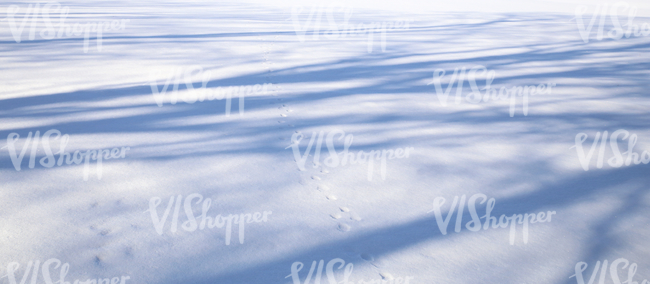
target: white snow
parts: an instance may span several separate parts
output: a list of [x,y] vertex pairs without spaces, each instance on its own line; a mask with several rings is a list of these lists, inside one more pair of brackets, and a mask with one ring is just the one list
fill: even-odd
[[[58,2],[69,9],[66,24],[129,20],[122,29],[103,32],[101,52],[92,33],[85,53],[83,35],[44,40],[39,33],[47,25],[40,17],[35,23],[35,40],[29,40],[32,18],[27,19],[18,44],[7,17],[12,5],[20,6],[15,22],[19,25],[30,2],[2,2],[0,8],[0,184],[0,283],[11,283],[8,274],[17,264],[16,282],[33,280],[27,263],[55,259],[70,265],[65,281],[129,276],[125,283],[292,283],[292,265],[301,261],[300,284],[304,282],[315,260],[312,282],[323,259],[322,283],[329,283],[327,264],[340,284],[349,263],[348,282],[357,283],[410,279],[410,283],[576,283],[576,264],[584,261],[588,266],[583,273],[587,283],[595,266],[623,258],[638,265],[634,281],[650,280],[650,166],[642,163],[612,167],[606,162],[616,155],[608,142],[596,144],[589,171],[584,171],[574,146],[578,133],[588,134],[583,150],[589,151],[597,132],[626,130],[638,138],[634,151],[641,156],[650,149],[650,103],[647,99],[650,83],[650,36],[633,36],[616,40],[606,37],[614,25],[608,17],[604,23],[605,39],[597,40],[598,20],[585,44],[575,19],[576,6],[587,5],[586,24],[599,3],[588,1],[351,1],[327,2],[283,1],[72,1]],[[445,236],[440,231],[432,208],[437,196],[447,199],[440,212],[446,218],[454,198],[479,194],[495,199],[494,216],[556,211],[550,222],[529,224],[527,244],[522,239],[522,225],[517,224],[514,246],[510,244],[510,227],[471,231],[464,225],[472,219],[466,202],[460,232],[455,231],[457,215],[452,214]],[[466,78],[460,102],[456,104],[456,87],[451,88],[446,107],[440,101],[431,78],[438,68],[447,71],[441,85],[446,89],[455,70],[479,66],[495,72],[494,88],[554,84],[551,92],[528,97],[528,115],[523,115],[523,97],[517,97],[512,117],[510,100],[466,101],[472,90]],[[90,161],[88,180],[84,182],[84,164],[43,167],[39,161],[48,155],[42,144],[25,143],[28,135],[55,129],[69,137],[66,152],[130,147],[124,158],[103,160],[101,180],[97,175],[97,161]],[[227,217],[269,211],[268,220],[241,225],[233,223],[230,245],[226,245],[227,227],[183,230],[187,206],[200,224],[203,202],[173,204],[161,235],[156,232],[149,202],[157,196],[161,201],[156,213],[161,219],[171,197],[193,194],[212,199],[206,215]],[[338,130],[353,137],[349,153],[413,148],[406,157],[387,160],[383,179],[379,160],[375,160],[370,181],[368,162],[327,167],[329,133]],[[331,21],[342,25],[347,10],[350,24],[391,23],[382,48],[382,34],[328,38]],[[208,88],[234,91],[228,110],[227,98],[189,102],[188,83],[198,90],[209,70]],[[291,147],[293,134],[303,134],[298,150],[303,155],[312,136],[323,132],[319,165],[315,165],[317,136],[303,171],[299,170]],[[298,24],[305,25],[310,11],[324,8],[317,37],[311,25],[301,41],[291,16],[298,4],[303,7]],[[250,92],[240,115],[240,97],[233,87],[270,84],[267,92]],[[650,23],[650,2],[627,1],[638,8],[635,24]],[[152,94],[151,83],[161,91],[167,79],[171,82],[164,105],[159,106]],[[179,75],[178,102],[171,104],[175,70],[189,70],[198,66],[202,70]],[[13,167],[11,150],[26,147],[19,172]],[[344,149],[345,137],[337,135],[331,140],[338,154]],[[631,268],[620,263],[616,270],[623,283]],[[49,144],[56,159],[61,139],[52,137]],[[56,261],[49,269],[54,283],[60,279]],[[630,139],[613,141],[624,153]],[[478,88],[485,87],[485,75],[477,74]],[[478,216],[484,216],[486,203],[476,205]],[[21,135],[16,142],[5,140],[12,132]],[[608,266],[604,283],[614,283]],[[60,14],[51,12],[52,23],[56,26]],[[596,166],[602,148],[604,167]],[[33,281],[45,283],[40,270]],[[176,233],[170,229],[177,213]],[[626,23],[625,13],[620,9],[621,24]]]

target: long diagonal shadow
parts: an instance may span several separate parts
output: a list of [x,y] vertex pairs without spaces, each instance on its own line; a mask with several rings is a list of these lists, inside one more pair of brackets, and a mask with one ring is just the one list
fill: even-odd
[[[313,260],[341,258],[341,248],[354,247],[371,251],[373,255],[380,257],[416,246],[425,242],[457,237],[470,232],[464,228],[457,233],[450,229],[446,235],[442,235],[437,227],[435,218],[431,212],[431,216],[354,235],[348,238],[329,242],[258,265],[213,276],[196,276],[190,280],[194,283],[272,283],[289,282],[283,278],[289,274],[292,262],[301,261],[308,267]],[[620,185],[620,179],[632,180],[640,184],[650,184],[650,176],[644,175],[650,166],[631,166],[600,172],[585,172],[576,177],[542,186],[534,192],[497,201],[493,216],[533,213],[545,210],[552,210],[557,212],[556,220],[563,217],[563,209],[567,209],[578,202],[595,197],[606,192],[612,186]],[[594,228],[593,239],[598,240],[599,235],[609,230],[618,219],[619,214],[633,214],[643,207],[639,197],[647,193],[650,189],[641,186],[623,194],[625,203]],[[597,243],[585,251],[585,256],[589,261],[601,257],[608,244]],[[485,210],[478,208],[479,216],[484,216]],[[616,236],[610,236],[605,240],[613,241]],[[566,273],[572,272],[573,267],[567,267]],[[304,278],[309,268],[300,275]],[[445,217],[450,212],[442,212]],[[520,234],[521,224],[517,228]],[[343,259],[348,262],[356,260]],[[465,211],[465,219],[469,215]],[[509,241],[504,239],[504,244]],[[480,231],[472,234],[480,234]]]

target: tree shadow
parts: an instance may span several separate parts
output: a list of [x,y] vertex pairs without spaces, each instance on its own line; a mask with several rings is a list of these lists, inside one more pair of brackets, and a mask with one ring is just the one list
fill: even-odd
[[[363,101],[390,101],[406,105],[406,111],[369,115],[351,113],[302,119],[295,124],[295,129],[322,129],[334,126],[366,126],[366,130],[353,133],[380,135],[394,129],[385,125],[392,122],[406,122],[413,126],[404,128],[410,130],[438,125],[487,128],[509,123],[521,123],[528,127],[506,131],[504,139],[516,140],[525,134],[550,143],[562,136],[569,145],[578,132],[624,129],[636,131],[648,131],[649,112],[622,113],[618,112],[548,113],[509,117],[507,108],[502,105],[490,105],[468,110],[449,102],[448,113],[434,109],[407,109],[422,103],[410,99],[426,97],[425,103],[438,104],[433,87],[426,85],[434,69],[443,68],[450,74],[456,68],[481,64],[498,72],[516,69],[525,64],[555,64],[562,67],[526,73],[508,72],[494,81],[495,85],[513,85],[571,79],[573,83],[561,87],[594,87],[580,82],[586,80],[618,79],[627,89],[604,82],[595,87],[610,92],[599,100],[647,97],[649,58],[640,56],[650,49],[650,42],[643,39],[623,39],[615,45],[604,45],[599,42],[585,44],[579,39],[558,42],[514,43],[492,48],[471,45],[469,50],[413,52],[409,49],[414,43],[435,45],[481,35],[514,23],[520,30],[539,22],[550,24],[566,17],[505,15],[481,23],[414,26],[411,31],[391,31],[390,52],[364,54],[275,69],[272,78],[275,85],[310,84],[332,84],[328,89],[300,90],[288,96],[295,108],[313,109],[330,100],[359,98]],[[231,118],[224,117],[225,100],[156,105],[148,81],[142,84],[13,98],[0,100],[0,120],[8,122],[0,133],[0,138],[17,131],[24,138],[29,131],[56,129],[73,137],[96,134],[109,134],[117,137],[132,134],[158,133],[188,137],[174,143],[154,141],[130,145],[136,160],[174,161],[180,159],[245,154],[253,154],[273,157],[290,156],[288,152],[279,152],[290,142],[277,139],[279,117],[260,124],[257,113],[283,104],[273,94],[245,97],[245,116],[239,116],[237,99],[233,99]],[[308,265],[314,260],[338,258],[342,247],[353,247],[371,250],[379,257],[443,238],[455,238],[467,234],[467,230],[442,236],[437,229],[433,216],[352,234],[348,238],[320,244],[267,261],[243,267],[229,266],[224,256],[208,257],[221,250],[208,249],[199,257],[169,260],[169,266],[179,270],[160,272],[169,284],[181,280],[196,283],[273,283],[283,281],[293,262],[300,261]],[[560,217],[562,211],[582,201],[612,193],[611,188],[626,182],[635,182],[640,185],[620,193],[618,209],[592,227],[592,237],[580,257],[591,265],[619,246],[618,234],[609,233],[621,218],[646,213],[642,201],[648,192],[648,166],[642,165],[568,174],[540,185],[531,192],[497,200],[496,216],[555,209]],[[167,44],[198,40],[219,42],[225,38],[282,37],[289,47],[276,52],[280,55],[302,50],[289,27],[277,32],[244,32],[125,36],[105,37],[106,42],[121,40],[145,40]],[[405,141],[458,141],[457,143],[433,142],[449,151],[490,135],[486,134],[441,133],[433,134],[422,132],[401,138],[363,144],[356,149],[365,150],[403,146]],[[270,81],[267,72],[253,72],[246,75],[218,78],[208,82],[207,87],[261,84]],[[545,162],[508,160],[504,159],[479,166],[497,168],[508,162],[518,166],[523,170],[542,175],[555,173],[552,166]],[[173,275],[189,267],[198,267],[211,264],[223,264],[230,270],[207,275]],[[583,101],[584,97],[554,97],[549,101],[531,101],[531,109]],[[619,63],[603,60],[588,61],[596,53],[610,60],[632,53],[640,57],[635,62]],[[183,153],[162,152],[138,156],[138,153],[166,146],[187,148]],[[7,153],[3,150],[0,171],[15,171]],[[422,170],[423,174],[440,174],[441,163],[434,161]],[[231,140],[218,142],[221,148],[208,148],[193,145],[211,142],[227,135]],[[437,37],[432,40],[410,41],[407,35],[423,33]],[[352,79],[371,83],[358,86],[337,84]],[[31,41],[20,46],[38,46],[52,41]],[[502,50],[517,50],[496,56],[482,54]],[[204,138],[189,137],[190,133],[204,133]],[[568,277],[574,267],[567,267],[562,277]],[[460,170],[454,168],[442,173],[460,174]],[[499,180],[502,185],[515,184],[509,180]],[[290,139],[289,126],[281,129]],[[571,66],[562,66],[564,62],[580,62]],[[17,123],[13,121],[38,121],[38,123]],[[471,178],[473,171],[463,173],[466,178]],[[60,39],[62,43],[82,39]],[[116,216],[111,210],[104,217]],[[116,214],[134,214],[135,210]],[[179,91],[188,89],[181,83]],[[76,252],[84,248],[68,248]],[[1,47],[12,42],[0,42]],[[41,151],[35,159],[44,157]],[[197,88],[201,82],[192,82]],[[165,85],[157,84],[159,91]],[[375,128],[385,128],[375,133]]]

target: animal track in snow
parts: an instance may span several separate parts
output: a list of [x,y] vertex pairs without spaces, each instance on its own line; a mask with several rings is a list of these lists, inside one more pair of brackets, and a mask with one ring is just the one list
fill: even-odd
[[[376,259],[372,254],[366,253],[361,253],[359,256],[364,260],[368,262],[374,266],[378,268],[382,268],[387,266],[386,265],[381,259]],[[391,277],[393,276],[387,273],[381,276],[383,277],[381,278]]]
[[385,262],[380,259],[376,259],[370,263],[372,264],[372,265],[378,268],[385,268],[387,266]]
[[324,185],[318,185],[317,188],[319,191],[328,191],[331,189],[328,186]]
[[380,272],[380,276],[385,280],[389,280],[389,281],[394,279],[394,277],[389,273],[384,272]]
[[[349,232],[352,228],[349,223],[362,220],[358,214],[347,207],[339,207],[337,194],[339,193],[335,185],[327,181],[327,177],[332,178],[330,171],[321,164],[308,167],[307,171],[301,171],[300,178],[298,181],[300,185],[306,186],[311,189],[316,188],[326,200],[337,207],[332,208],[334,212],[328,212],[333,221],[337,221],[337,230],[344,232]],[[269,110],[278,111],[273,113],[278,124],[275,129],[280,129],[280,135],[286,130],[291,134],[295,133],[302,134],[301,130],[297,130],[294,128],[297,124],[299,129],[303,124],[296,120],[300,113],[300,109],[295,109],[291,101],[284,100],[280,96],[274,99],[270,97]],[[262,61],[265,72],[261,72],[268,82],[272,83],[271,94],[276,97],[279,94],[283,94],[283,87],[278,85],[274,82],[270,82],[273,78],[274,70],[280,70],[281,65],[276,65],[271,55],[274,47],[274,38],[264,38],[263,51],[263,59]],[[281,135],[280,141],[289,141],[292,135]],[[304,137],[308,141],[311,137]],[[311,190],[310,194],[315,193]]]
[[363,259],[369,262],[370,262],[374,261],[374,257],[371,255],[367,253],[362,253],[361,252],[360,257]]

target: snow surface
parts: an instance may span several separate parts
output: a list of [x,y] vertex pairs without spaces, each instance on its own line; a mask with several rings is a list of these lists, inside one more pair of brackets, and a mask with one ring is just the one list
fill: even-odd
[[[639,136],[635,152],[650,151],[650,103],[647,99],[650,75],[650,36],[596,40],[595,29],[588,44],[582,40],[573,15],[576,5],[593,5],[588,1],[458,1],[454,3],[409,1],[279,2],[250,0],[246,2],[192,1],[93,1],[59,2],[70,8],[69,23],[129,19],[123,30],[105,32],[101,52],[92,39],[87,53],[83,53],[83,37],[28,40],[29,21],[18,44],[14,39],[7,19],[0,22],[0,139],[0,225],[0,283],[10,283],[7,276],[10,263],[19,263],[18,282],[30,261],[56,259],[70,264],[66,281],[130,276],[126,283],[292,283],[291,264],[301,261],[300,284],[304,282],[313,261],[341,259],[354,265],[349,282],[412,277],[409,283],[576,283],[575,265],[583,261],[589,265],[584,274],[587,282],[597,261],[624,259],[639,265],[634,280],[650,279],[650,165],[596,168],[598,149],[587,172],[582,169],[575,147],[576,134],[587,133],[586,151],[597,132],[624,129]],[[452,70],[480,65],[496,72],[495,86],[518,86],[554,83],[553,93],[530,98],[528,116],[523,115],[521,97],[511,118],[508,101],[454,104],[456,88],[452,89],[447,107],[442,106],[431,83],[435,69]],[[313,167],[314,150],[300,172],[290,147],[292,135],[302,132],[301,155],[312,135],[336,130],[354,135],[351,152],[413,147],[409,157],[387,161],[385,180],[376,162],[372,180],[368,181],[368,164]],[[38,161],[47,155],[39,145],[34,169],[28,167],[31,149],[27,149],[20,172],[14,168],[5,137],[18,132],[20,150],[29,132],[52,130],[70,135],[66,151],[130,147],[124,158],[104,161],[100,180],[93,161],[85,182],[83,164],[42,167]],[[246,223],[244,244],[239,243],[238,225],[233,225],[231,244],[225,245],[226,228],[185,231],[180,227],[187,219],[181,206],[177,232],[171,232],[169,219],[161,235],[157,233],[148,207],[153,197],[162,199],[157,214],[161,216],[171,197],[196,193],[213,200],[208,216],[272,211],[266,222]],[[509,227],[471,232],[463,226],[471,219],[466,206],[461,231],[455,233],[456,215],[451,218],[446,236],[441,233],[432,210],[435,198],[444,196],[443,217],[456,196],[480,194],[496,200],[493,216],[555,211],[551,222],[530,224],[527,244],[523,242],[521,224],[511,246]],[[239,114],[238,99],[233,99],[230,117],[225,115],[226,100],[156,105],[150,82],[161,90],[171,70],[198,65],[212,74],[207,87],[270,84],[267,93],[246,97],[243,116]],[[367,37],[330,39],[307,32],[301,43],[292,23],[292,6],[303,5],[302,21],[313,6],[354,7],[350,22],[359,23],[410,21],[408,29],[387,31],[384,52],[377,33],[369,53]],[[628,1],[639,8],[638,23],[650,23],[648,1]],[[5,18],[9,4],[27,8],[27,2],[2,2],[0,13]],[[334,270],[339,283],[344,274],[337,264]],[[619,268],[620,281],[627,280],[627,269]],[[329,155],[323,141],[320,163]],[[58,280],[59,270],[52,265],[52,279]],[[192,206],[195,216],[201,215],[201,205]],[[485,204],[477,206],[479,216],[485,215]],[[330,283],[324,270],[321,283]],[[343,139],[335,141],[339,153]],[[605,163],[613,155],[607,148]],[[192,78],[197,88],[202,79]],[[619,141],[623,152],[628,143]],[[40,273],[36,283],[45,283]]]

